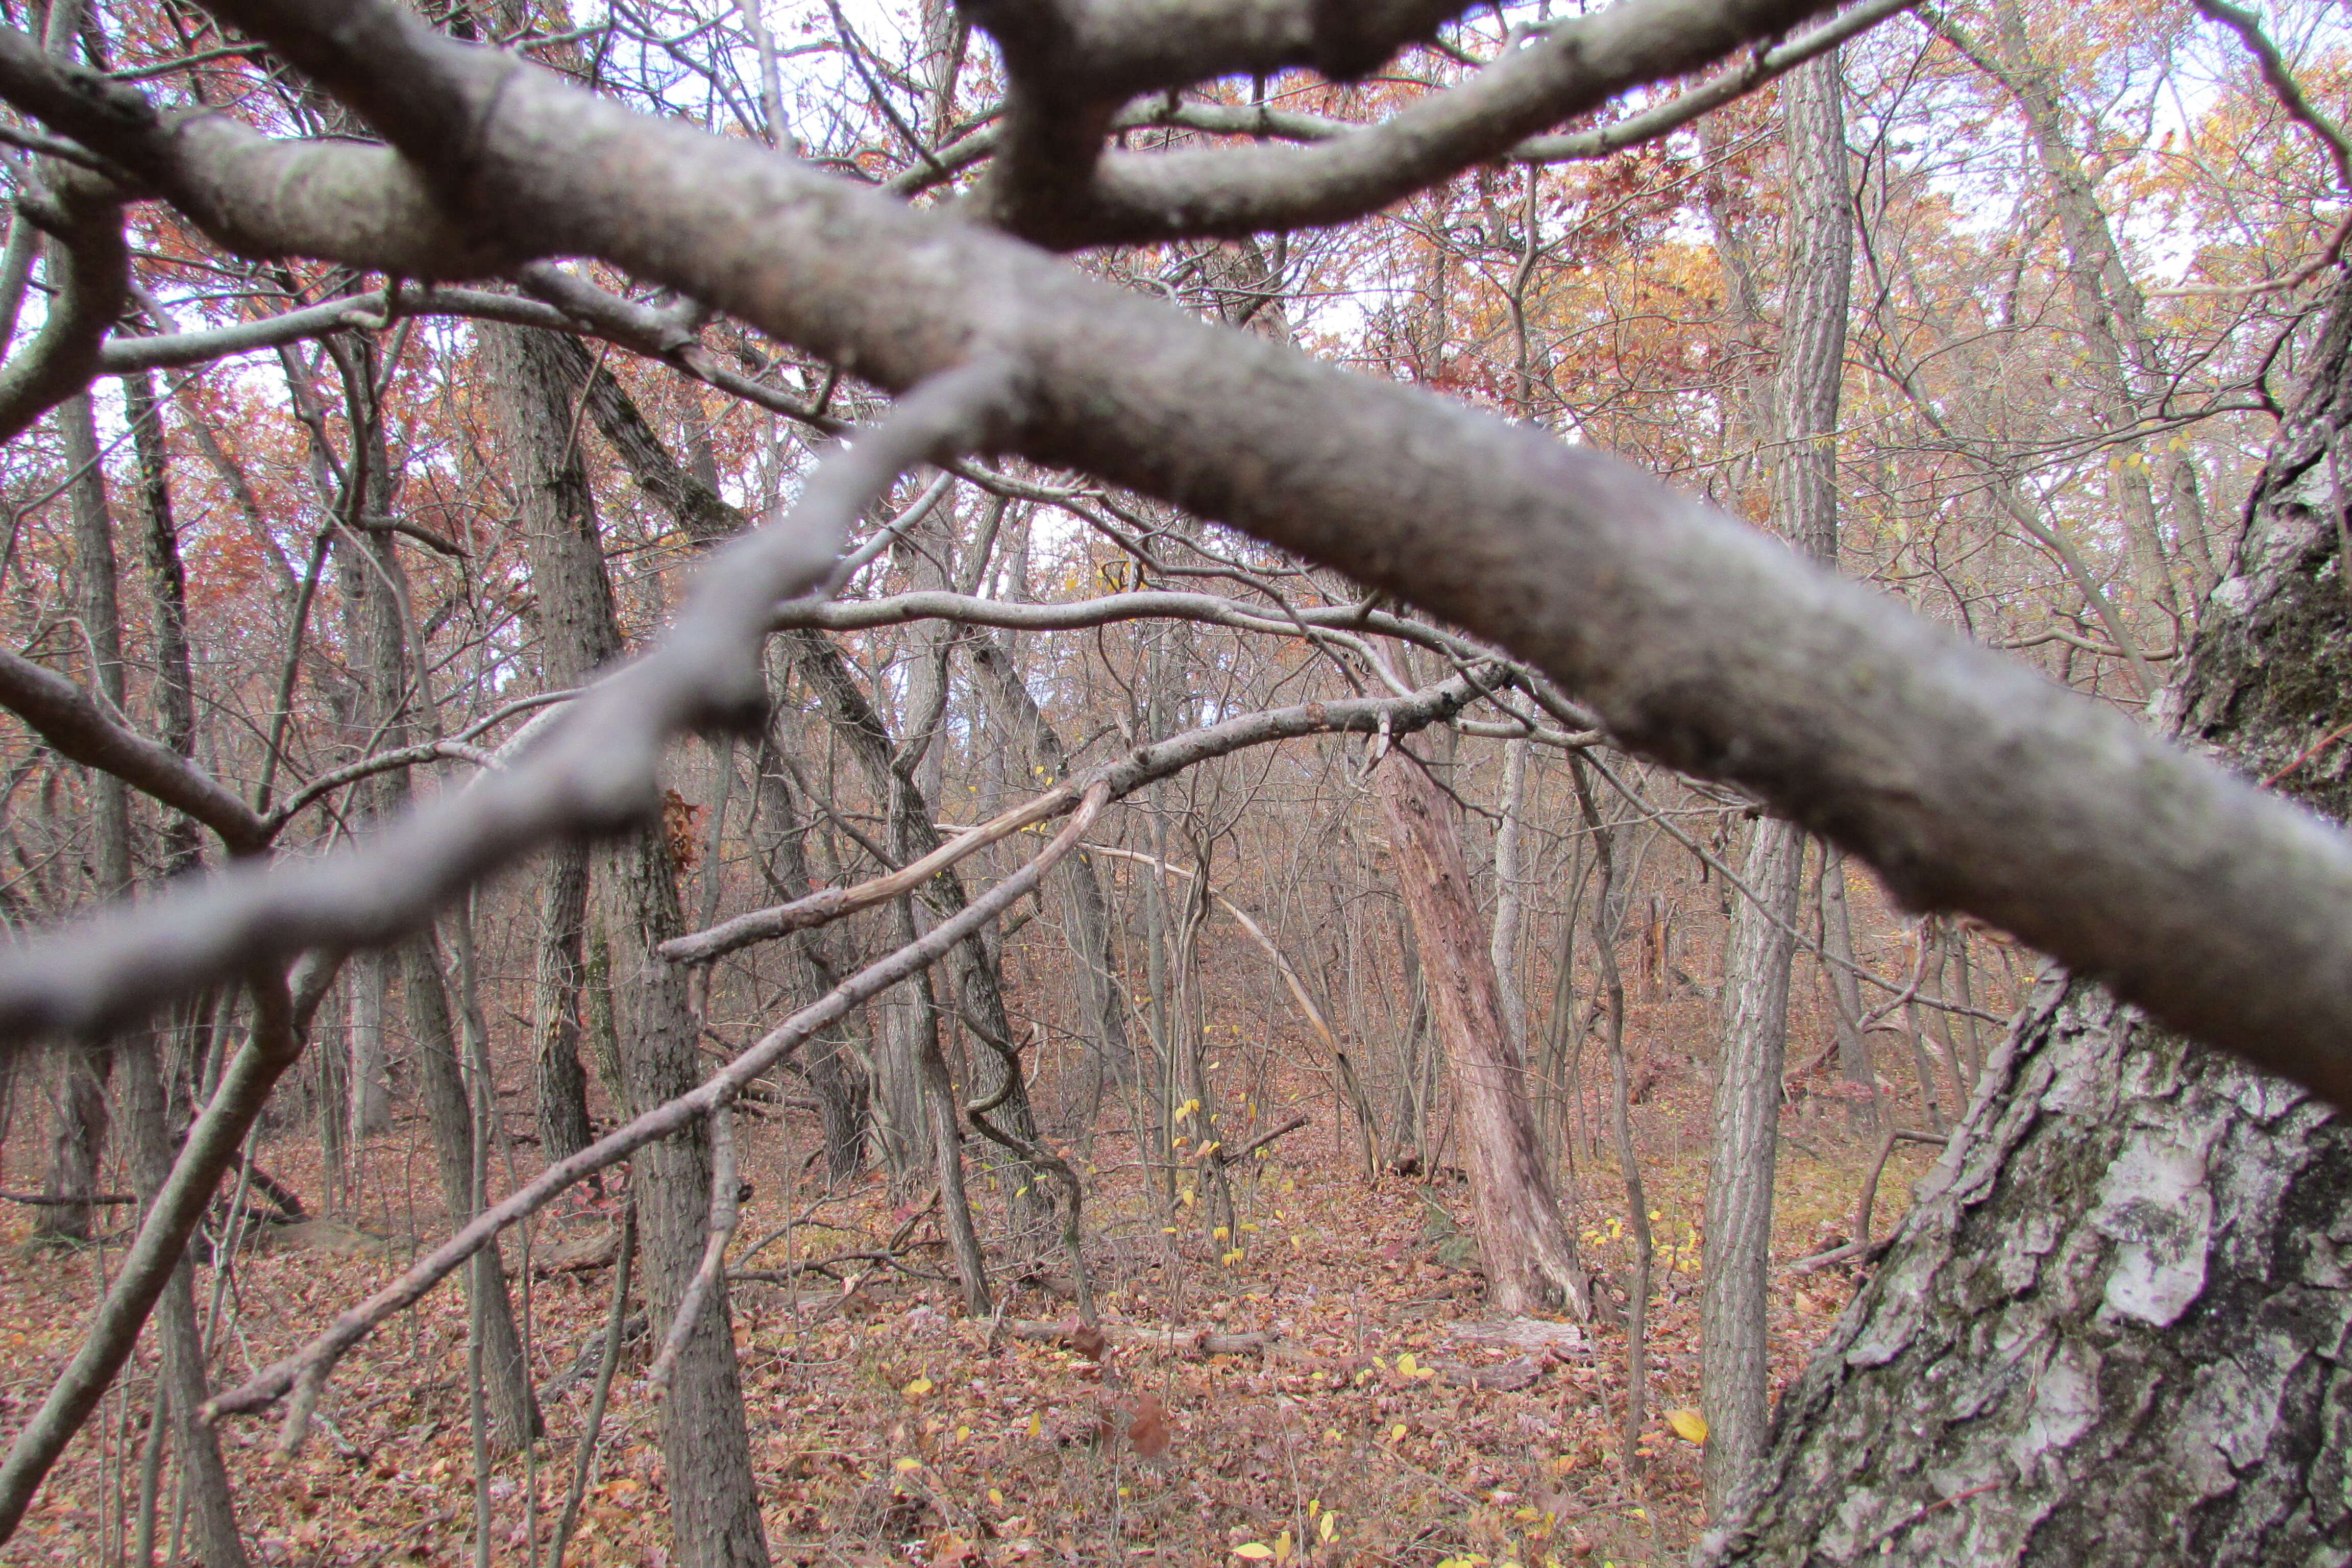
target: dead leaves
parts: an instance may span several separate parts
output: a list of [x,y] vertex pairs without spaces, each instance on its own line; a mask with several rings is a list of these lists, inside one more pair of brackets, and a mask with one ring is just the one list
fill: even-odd
[[1165,1454],[1171,1444],[1171,1435],[1163,1405],[1158,1396],[1146,1393],[1138,1398],[1127,1431],[1129,1443],[1138,1456],[1148,1460],[1156,1460]]

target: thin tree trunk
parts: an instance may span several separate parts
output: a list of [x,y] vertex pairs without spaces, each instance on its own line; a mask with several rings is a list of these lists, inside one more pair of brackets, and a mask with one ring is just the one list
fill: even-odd
[[[195,1300],[194,1261],[184,1249],[156,1302],[151,1320],[160,1354],[159,1414],[150,1442],[168,1433],[180,1464],[182,1503],[193,1526],[195,1557],[208,1568],[243,1568],[247,1562],[230,1486],[215,1429],[197,1417],[210,1392]],[[131,425],[140,478],[137,497],[156,659],[152,693],[158,735],[180,756],[194,759],[195,732],[184,577],[173,516],[164,441],[151,378],[143,374],[124,379],[125,413]],[[163,1187],[174,1160],[171,1092],[161,1033],[143,1026],[128,1034],[117,1048],[130,1176],[143,1212]],[[199,843],[194,826],[177,814],[167,814],[163,835],[164,879],[190,873],[200,867]],[[129,843],[125,840],[101,844],[103,875],[127,891],[133,872]],[[152,1540],[152,1522],[142,1522],[142,1532]]]
[[1631,1127],[1629,1078],[1623,1037],[1624,994],[1615,953],[1619,925],[1609,918],[1615,871],[1613,831],[1601,817],[1581,758],[1571,752],[1570,769],[1580,807],[1594,845],[1599,887],[1592,917],[1595,960],[1601,972],[1612,1075],[1612,1115],[1613,1142],[1625,1189],[1629,1226],[1635,1242],[1625,1320],[1627,1341],[1627,1405],[1621,1438],[1623,1468],[1629,1475],[1639,1472],[1639,1445],[1644,1434],[1647,1388],[1646,1337],[1654,1247],[1643,1181]]
[[[65,461],[76,475],[68,491],[75,544],[78,611],[90,661],[89,684],[96,694],[119,713],[124,706],[125,690],[111,518],[89,397],[84,395],[66,400],[56,411]],[[48,1157],[42,1194],[51,1201],[36,1211],[33,1229],[36,1241],[86,1242],[91,1235],[92,1210],[86,1200],[94,1194],[109,1124],[107,1081],[112,1070],[112,1052],[68,1048],[55,1054]],[[128,790],[120,778],[94,769],[86,775],[98,851],[95,892],[102,902],[128,897],[131,882]]]
[[[621,638],[584,466],[574,437],[575,342],[541,330],[485,324],[480,335],[513,437],[507,453],[521,506],[538,597],[543,658],[554,671],[591,671],[618,653]],[[594,849],[590,873],[602,906],[625,1114],[637,1115],[695,1087],[704,1076],[685,976],[656,951],[684,931],[674,858],[658,826]],[[683,1568],[766,1568],[769,1557],[752,1472],[724,1271],[713,1284],[677,1359],[662,1413],[661,1436],[675,1542]],[[704,1249],[712,1199],[709,1131],[701,1124],[643,1150],[633,1161],[650,1316],[666,1326],[685,1297]]]
[[[1112,962],[1109,906],[1094,863],[1082,852],[1068,857],[1059,878],[1065,891],[1065,923],[1077,976],[1089,1047],[1095,1055],[1095,1088],[1088,1097],[1089,1106],[1098,1110],[1101,1075],[1106,1070],[1122,1089],[1134,1082],[1137,1066],[1126,1027],[1126,1005],[1120,979]],[[1069,774],[1065,743],[1039,709],[1000,641],[983,633],[975,635],[967,645],[973,667],[982,676],[1006,724],[1024,739],[1032,767],[1058,782]]]
[[1855,1128],[1876,1127],[1882,1119],[1882,1095],[1870,1059],[1868,1042],[1860,1030],[1862,1006],[1854,963],[1843,851],[1824,842],[1819,887],[1823,946],[1828,961],[1823,966],[1832,1000],[1841,1075],[1849,1089],[1849,1125]]
[[[460,1066],[457,1035],[442,964],[430,934],[404,942],[399,949],[411,1037],[411,1054],[435,1146],[437,1173],[453,1228],[476,1213],[476,1140],[488,1132],[478,1125]],[[508,1450],[520,1450],[544,1429],[520,1344],[499,1248],[484,1247],[468,1264],[469,1321],[478,1328],[490,1409],[499,1443]]]
[[1763,1452],[1769,1410],[1767,1292],[1790,981],[1804,842],[1801,829],[1768,817],[1756,823],[1741,877],[1767,903],[1742,902],[1736,910],[1724,960],[1723,1046],[1716,1071],[1712,1149],[1706,1195],[1701,1285],[1702,1409],[1707,1426],[1704,1468],[1710,1509],[1715,1509]]
[[1378,769],[1377,781],[1432,1012],[1453,1063],[1455,1095],[1465,1121],[1465,1155],[1491,1299],[1497,1310],[1513,1314],[1563,1309],[1580,1318],[1591,1315],[1590,1282],[1538,1152],[1520,1058],[1502,1021],[1490,953],[1477,939],[1486,924],[1478,916],[1449,805],[1412,752],[1401,747]]
[[[1722,1043],[1716,1080],[1714,1147],[1708,1171],[1702,1264],[1702,1409],[1709,1428],[1703,1471],[1708,1507],[1717,1510],[1764,1449],[1768,1407],[1767,1289],[1794,925],[1802,885],[1803,838],[1799,829],[1775,818],[1757,823],[1742,876],[1756,898],[1738,904],[1726,947]],[[1771,466],[1776,518],[1788,538],[1814,560],[1834,566],[1837,552],[1836,433],[1843,370],[1853,244],[1853,216],[1839,57],[1833,50],[1790,73],[1781,89],[1790,195],[1786,297],[1772,410],[1763,424],[1779,455]]]
[[1527,1008],[1518,982],[1519,940],[1522,902],[1520,853],[1521,820],[1525,811],[1529,741],[1519,739],[1506,742],[1504,785],[1495,847],[1496,897],[1490,947],[1491,960],[1496,976],[1498,1002],[1511,1044],[1524,1060],[1528,1053]]
[[[850,1179],[862,1168],[870,1121],[871,1072],[843,1027],[826,1028],[803,1045],[799,1055],[820,1107],[828,1173],[836,1183]],[[781,902],[802,897],[814,886],[803,841],[804,823],[781,762],[780,738],[772,726],[755,760],[757,807],[755,839],[772,893]],[[835,987],[845,973],[824,931],[813,928],[794,933],[790,949],[798,972],[797,995],[810,1002]]]

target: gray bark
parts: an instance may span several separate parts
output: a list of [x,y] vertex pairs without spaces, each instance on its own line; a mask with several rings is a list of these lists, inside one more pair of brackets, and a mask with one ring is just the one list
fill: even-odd
[[[244,1568],[247,1560],[215,1430],[196,1417],[210,1391],[196,1303],[193,1258],[184,1250],[157,1300],[152,1317],[159,1353],[163,1415],[149,1440],[153,1444],[168,1429],[172,1449],[179,1456],[183,1502],[197,1560],[207,1568]],[[156,666],[152,691],[157,735],[178,756],[194,759],[195,727],[184,578],[173,519],[163,427],[150,375],[124,377],[125,415],[132,428],[139,475],[140,543],[148,587]],[[144,1212],[152,1207],[169,1176],[174,1154],[174,1105],[163,1034],[143,1026],[127,1033],[120,1045],[121,1104],[131,1180]],[[162,875],[166,879],[196,870],[201,859],[195,823],[182,813],[168,812],[163,819]],[[132,868],[128,843],[105,849],[110,873],[129,880]]]
[[[184,1250],[157,1300],[152,1315],[172,1447],[179,1459],[183,1494],[197,1559],[207,1568],[243,1568],[247,1562],[232,1493],[215,1428],[196,1418],[209,1390],[195,1297],[193,1261]],[[173,1159],[163,1064],[155,1034],[142,1029],[121,1045],[124,1123],[131,1181],[143,1207],[152,1205],[170,1173]]]
[[[1768,1405],[1767,1285],[1794,925],[1802,884],[1802,830],[1778,818],[1757,823],[1742,876],[1757,900],[1739,902],[1726,948],[1722,1047],[1716,1074],[1714,1148],[1708,1172],[1702,1271],[1702,1409],[1709,1426],[1704,1471],[1709,1506],[1718,1509],[1763,1452]],[[1787,282],[1774,406],[1763,425],[1779,447],[1772,473],[1776,519],[1790,540],[1818,563],[1833,566],[1837,551],[1836,434],[1847,322],[1853,222],[1838,54],[1833,51],[1791,72],[1781,89],[1790,192]]]
[[[77,610],[89,653],[89,689],[118,714],[122,710],[125,694],[111,517],[89,396],[68,398],[56,411],[66,464],[78,474],[68,491],[75,547]],[[42,1195],[54,1201],[37,1210],[33,1228],[36,1240],[87,1241],[91,1234],[92,1209],[83,1200],[94,1193],[109,1125],[106,1085],[113,1066],[110,1052],[59,1051],[53,1065],[48,1154]],[[87,776],[96,850],[90,870],[99,900],[110,902],[128,896],[131,879],[128,789],[120,777],[92,769]]]
[[[1096,1091],[1088,1096],[1090,1105],[1098,1100],[1100,1078],[1105,1069],[1123,1089],[1138,1080],[1138,1065],[1126,1026],[1127,1004],[1113,958],[1109,904],[1094,863],[1081,851],[1067,858],[1061,876],[1066,929],[1078,978],[1083,1014],[1096,1057]],[[982,632],[966,644],[973,667],[981,675],[1004,723],[1024,740],[1032,764],[1056,781],[1068,777],[1067,748],[1037,705],[1009,654],[994,637]]]
[[[870,1122],[871,1071],[845,1028],[823,1029],[802,1047],[800,1057],[820,1107],[828,1173],[837,1182],[852,1178],[863,1166]],[[780,738],[771,731],[755,763],[756,815],[754,834],[772,893],[783,900],[802,898],[814,885],[803,837],[807,826],[779,755]],[[846,973],[824,931],[815,928],[793,932],[788,963],[797,970],[797,994],[811,1001],[834,988]]]
[[1704,1465],[1709,1503],[1716,1508],[1763,1452],[1769,1411],[1767,1292],[1790,982],[1804,839],[1794,826],[1769,817],[1755,824],[1741,877],[1765,903],[1743,900],[1736,910],[1724,957],[1723,1042],[1715,1074],[1713,1140],[1706,1194],[1701,1286],[1702,1409],[1708,1429]]
[[[541,330],[497,325],[483,328],[484,350],[502,398],[539,605],[539,628],[551,674],[590,671],[618,653],[621,638],[583,460],[572,437],[577,344]],[[684,973],[658,957],[656,947],[684,931],[674,858],[657,825],[593,850],[590,874],[602,905],[625,1114],[636,1115],[695,1087],[704,1077]],[[724,1271],[713,1283],[680,1352],[662,1410],[661,1436],[676,1543],[684,1568],[766,1568],[769,1558],[751,1468]],[[708,1130],[698,1122],[691,1131],[654,1143],[633,1161],[650,1311],[664,1325],[675,1315],[697,1271],[711,1212],[712,1160]]]
[[[1986,1086],[1869,1283],[1778,1411],[1772,1450],[1756,1482],[1698,1553],[1701,1564],[1802,1564],[1886,1560],[2098,1568],[2166,1562],[2220,1568],[2352,1558],[2352,1389],[2340,1352],[2352,1328],[2352,1293],[2338,1239],[2352,1232],[2352,1128],[2315,1097],[2158,1026],[2083,977],[2045,981],[1986,1067]],[[2341,288],[2321,338],[2315,382],[2290,415],[2254,494],[2246,531],[2165,707],[2181,737],[2340,822],[2352,814],[2352,752],[2308,749],[2352,716],[2352,611],[2344,590],[2343,500],[2328,472],[2352,426],[2352,287]]]
[[1859,982],[1851,966],[1854,962],[1843,853],[1833,846],[1823,844],[1819,888],[1823,947],[1828,960],[1822,967],[1832,994],[1841,1076],[1853,1098],[1849,1102],[1849,1125],[1858,1127],[1877,1125],[1883,1107],[1867,1041],[1861,1032],[1862,1007]]
[[1496,902],[1490,945],[1491,961],[1496,976],[1499,1006],[1511,1044],[1525,1060],[1528,1048],[1526,1004],[1518,982],[1521,910],[1522,907],[1520,848],[1521,821],[1525,810],[1528,762],[1530,742],[1519,738],[1505,744],[1505,779],[1495,845]]

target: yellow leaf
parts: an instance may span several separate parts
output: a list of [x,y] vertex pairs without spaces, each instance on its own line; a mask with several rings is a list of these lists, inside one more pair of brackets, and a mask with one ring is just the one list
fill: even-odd
[[1042,1417],[1040,1414],[1033,1413],[1028,1426],[1028,1435],[1033,1438],[1042,1436]]
[[912,1458],[900,1458],[895,1461],[895,1468],[901,1472],[909,1472],[921,1468],[921,1461]]
[[991,1504],[996,1506],[1003,1506],[1004,1500],[1001,1492],[998,1489],[991,1488],[987,1494]]
[[956,1438],[958,1442],[968,1441],[971,1434],[971,1428],[967,1425],[959,1425],[956,1433]]
[[1400,1355],[1396,1363],[1396,1369],[1400,1375],[1409,1378],[1417,1377],[1419,1369],[1414,1356],[1410,1352]]
[[1222,1242],[1230,1240],[1230,1231],[1226,1226],[1218,1226],[1213,1229],[1213,1236],[1215,1240]]
[[1275,1544],[1275,1561],[1278,1563],[1286,1563],[1294,1552],[1294,1543],[1290,1531],[1286,1529],[1278,1536]]
[[1319,1531],[1321,1540],[1328,1543],[1333,1540],[1336,1532],[1336,1513],[1326,1512],[1320,1517]]
[[1407,1426],[1401,1422],[1393,1426],[1391,1432],[1392,1440],[1402,1442],[1407,1435]]
[[934,1390],[934,1384],[927,1376],[918,1376],[903,1386],[902,1394],[910,1402],[919,1400]]
[[1679,1409],[1668,1413],[1667,1419],[1669,1425],[1677,1436],[1694,1445],[1704,1444],[1708,1435],[1707,1424],[1702,1415],[1696,1410]]
[[1272,1548],[1263,1543],[1253,1542],[1244,1543],[1234,1548],[1234,1554],[1251,1561],[1261,1561],[1272,1559],[1275,1554]]

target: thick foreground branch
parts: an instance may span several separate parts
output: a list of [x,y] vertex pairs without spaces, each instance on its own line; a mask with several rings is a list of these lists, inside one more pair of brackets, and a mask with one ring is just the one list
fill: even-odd
[[[1601,715],[1617,741],[1672,767],[1741,784],[1778,810],[1864,858],[1911,908],[1967,910],[2101,978],[2171,1025],[2352,1103],[2352,847],[2329,827],[2015,664],[1962,641],[1612,458],[1402,386],[1355,376],[1089,279],[1034,249],[850,186],[766,150],[636,114],[512,60],[445,37],[385,0],[213,0],[210,9],[278,47],[414,159],[339,167],[347,183],[373,168],[385,187],[283,230],[347,263],[439,244],[408,276],[441,276],[467,256],[590,255],[730,313],[889,388],[909,387],[985,350],[1019,365],[1023,417],[998,428],[994,447],[1122,485],[1248,531],[1457,623],[1528,659]],[[249,910],[200,953],[131,966],[121,940],[83,932],[0,967],[0,1029],[20,1033],[131,994],[136,1004],[220,973],[238,951],[294,940]],[[438,829],[403,839],[399,852],[436,868],[428,886],[394,859],[405,921],[509,855],[478,844],[454,858]],[[284,170],[282,153],[242,143],[187,198],[203,224],[270,207],[282,185],[236,186],[247,170]],[[374,888],[320,869],[305,916],[380,932],[345,906],[376,904]],[[568,820],[538,800],[538,773],[497,795],[541,843]],[[419,174],[462,222],[428,211],[441,238],[374,217],[411,199]],[[190,125],[172,127],[179,162],[148,160],[159,185],[195,166]],[[77,100],[74,134],[113,157],[106,123]]]
[[631,826],[656,809],[655,767],[667,742],[698,727],[743,723],[761,716],[766,697],[757,655],[776,600],[808,593],[826,580],[852,521],[909,465],[969,447],[1012,390],[1000,363],[966,366],[904,399],[891,417],[822,463],[793,514],[717,552],[672,630],[652,655],[606,679],[562,710],[547,737],[506,767],[406,816],[371,843],[341,857],[226,871],[190,892],[166,895],[19,947],[0,963],[0,1057],[47,1033],[97,1037],[160,1003],[303,949],[378,945],[416,928],[466,888],[555,840],[588,838]]

